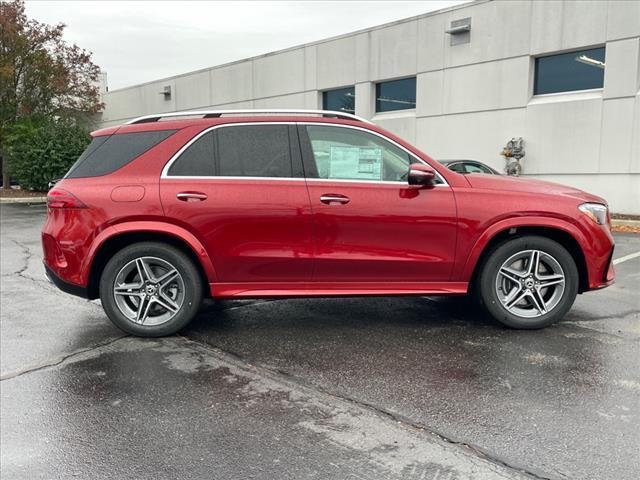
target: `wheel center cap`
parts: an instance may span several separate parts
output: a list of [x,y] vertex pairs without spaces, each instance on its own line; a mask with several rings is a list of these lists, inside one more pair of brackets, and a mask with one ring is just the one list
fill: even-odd
[[147,286],[146,284],[145,290],[148,295],[153,295],[156,293],[157,289],[157,288],[155,285],[149,284]]
[[526,288],[532,288],[534,285],[534,280],[530,278],[527,278],[524,283]]

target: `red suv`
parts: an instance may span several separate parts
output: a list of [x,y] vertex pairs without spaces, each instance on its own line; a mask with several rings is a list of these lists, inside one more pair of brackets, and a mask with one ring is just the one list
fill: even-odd
[[511,327],[532,329],[546,326],[564,317],[579,293],[608,286],[615,280],[611,262],[613,242],[607,205],[603,199],[569,187],[535,180],[480,174],[465,175],[451,171],[401,139],[363,119],[340,111],[250,111],[176,112],[145,117],[94,132],[92,142],[66,175],[48,194],[48,217],[42,233],[46,274],[61,290],[90,299],[100,298],[108,317],[124,331],[141,336],[164,336],[180,330],[197,314],[202,297],[231,298],[387,295],[462,295],[472,292],[493,317]]

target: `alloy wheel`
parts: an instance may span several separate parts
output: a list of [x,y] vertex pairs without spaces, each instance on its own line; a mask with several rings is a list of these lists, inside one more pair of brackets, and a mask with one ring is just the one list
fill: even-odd
[[496,292],[499,300],[504,308],[514,315],[524,318],[537,318],[550,312],[556,307],[562,298],[565,288],[565,274],[559,262],[552,256],[544,251],[536,250],[525,250],[517,253],[508,258],[499,269],[495,283]]
[[130,321],[142,325],[158,325],[168,322],[180,311],[185,298],[185,285],[182,276],[172,264],[160,258],[145,256],[132,260],[122,267],[116,276],[113,287],[113,293],[117,307]]

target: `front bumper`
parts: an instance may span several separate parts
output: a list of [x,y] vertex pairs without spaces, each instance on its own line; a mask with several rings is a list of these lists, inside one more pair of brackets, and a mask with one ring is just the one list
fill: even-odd
[[605,273],[603,276],[602,282],[594,287],[593,289],[600,289],[605,288],[615,283],[615,271],[613,263],[613,255],[615,246],[613,246],[606,265],[605,270],[604,268]]
[[85,287],[67,282],[56,275],[53,270],[44,264],[45,271],[45,275],[48,280],[64,292],[69,294],[87,299],[89,298],[87,289]]

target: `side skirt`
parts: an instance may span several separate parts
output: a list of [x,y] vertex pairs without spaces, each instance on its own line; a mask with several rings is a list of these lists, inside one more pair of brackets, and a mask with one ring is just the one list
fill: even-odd
[[379,296],[402,295],[462,295],[468,292],[468,282],[410,282],[406,283],[394,282],[389,283],[355,282],[333,283],[329,282],[307,283],[261,283],[210,283],[211,296],[218,298],[253,298],[276,297],[324,297],[347,296]]

